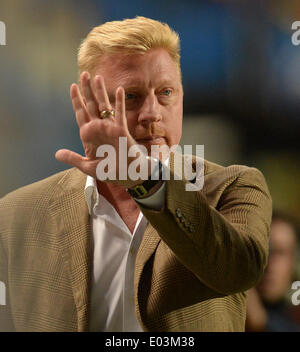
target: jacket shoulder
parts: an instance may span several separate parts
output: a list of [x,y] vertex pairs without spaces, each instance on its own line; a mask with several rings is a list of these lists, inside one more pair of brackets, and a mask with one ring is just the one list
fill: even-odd
[[236,164],[227,166],[222,165],[206,160],[204,160],[204,166],[205,172],[204,170],[205,175],[207,175],[213,173],[223,173],[228,175],[237,176],[244,172],[250,171],[252,169],[258,170],[249,166]]
[[229,180],[233,181],[239,177],[242,176],[247,178],[249,175],[249,177],[260,178],[264,180],[264,177],[261,171],[255,167],[244,165],[235,164],[227,166],[223,166],[207,160],[204,160],[204,176],[208,175],[212,176],[223,175],[224,179],[225,180]]
[[31,203],[35,200],[48,198],[51,193],[59,183],[61,179],[63,179],[70,171],[70,169],[63,171],[59,172],[46,178],[25,186],[19,188],[7,194],[0,199],[0,206],[11,205],[17,205],[17,203],[22,202],[24,207],[30,200]]
[[0,223],[6,222],[10,219],[18,218],[20,213],[29,215],[31,213],[36,212],[40,213],[49,211],[49,207],[52,199],[58,194],[61,194],[62,190],[68,190],[68,187],[77,187],[79,181],[83,188],[84,184],[84,175],[77,168],[72,168],[60,172],[41,180],[28,185],[24,186],[9,193],[0,199]]

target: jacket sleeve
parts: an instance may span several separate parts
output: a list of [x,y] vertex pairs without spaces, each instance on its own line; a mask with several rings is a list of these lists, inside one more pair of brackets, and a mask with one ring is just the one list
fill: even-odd
[[255,285],[262,275],[267,262],[269,232],[272,210],[272,201],[264,178],[261,172],[254,168],[243,168],[234,181],[222,190],[216,208],[209,205],[203,192],[199,191],[185,191],[186,181],[173,180],[167,181],[165,205],[161,211],[150,210],[140,205],[142,211],[151,224],[157,231],[162,239],[174,253],[180,262],[196,275],[200,281],[213,290],[222,294],[231,294],[247,290]]

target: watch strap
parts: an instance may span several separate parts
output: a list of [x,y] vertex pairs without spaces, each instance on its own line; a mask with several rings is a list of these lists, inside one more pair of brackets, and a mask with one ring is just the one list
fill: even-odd
[[160,160],[158,160],[158,169],[159,167],[158,174],[159,174],[158,179],[152,180],[152,175],[156,172],[151,173],[151,174],[147,180],[146,180],[141,184],[135,186],[131,188],[127,189],[127,191],[133,198],[137,198],[137,199],[145,197],[153,187],[163,179],[162,170],[163,166]]

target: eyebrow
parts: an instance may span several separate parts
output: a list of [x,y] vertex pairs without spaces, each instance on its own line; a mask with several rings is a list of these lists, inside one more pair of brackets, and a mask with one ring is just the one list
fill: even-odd
[[[141,88],[145,87],[144,82],[137,80],[130,80],[132,81],[122,82],[121,81],[121,85],[125,88],[123,89],[134,89]],[[175,86],[174,81],[173,81],[169,79],[164,79],[166,80],[158,81],[157,87],[167,86]]]

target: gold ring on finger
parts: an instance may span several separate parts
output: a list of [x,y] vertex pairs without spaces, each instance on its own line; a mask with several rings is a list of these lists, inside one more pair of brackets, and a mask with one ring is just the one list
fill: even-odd
[[116,115],[115,114],[114,110],[102,110],[100,113],[100,118],[102,119],[109,118],[111,114],[111,116],[112,116]]

